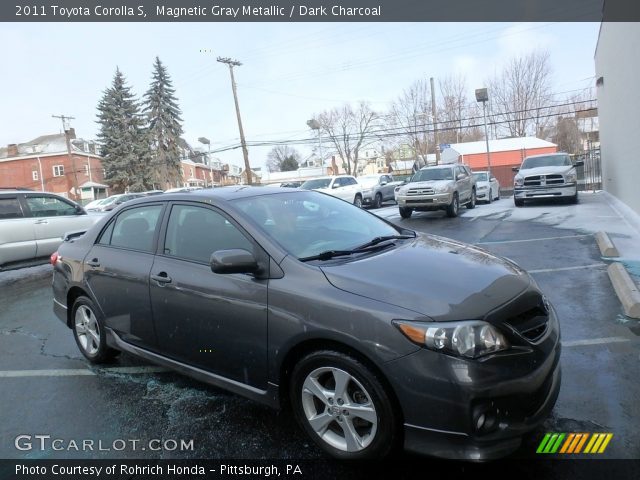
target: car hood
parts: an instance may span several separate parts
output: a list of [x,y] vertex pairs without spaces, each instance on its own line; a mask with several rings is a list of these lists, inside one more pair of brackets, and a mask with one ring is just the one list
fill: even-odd
[[429,188],[427,187],[435,188],[436,186],[447,185],[454,182],[451,180],[431,180],[429,181],[413,182],[405,185],[402,189],[407,190],[417,188]]
[[495,256],[479,248],[440,237],[421,235],[414,239],[402,242],[396,247],[366,258],[339,264],[320,266],[330,284],[342,290],[413,311],[437,321],[441,321],[482,318],[489,312],[515,297],[532,284],[529,275],[512,262]]
[[573,166],[548,166],[546,167],[539,167],[528,169],[521,169],[517,174],[524,176],[536,175],[559,174],[566,174],[574,168]]

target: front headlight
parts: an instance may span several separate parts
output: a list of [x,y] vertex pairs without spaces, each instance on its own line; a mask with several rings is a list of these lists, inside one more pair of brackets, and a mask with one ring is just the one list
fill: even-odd
[[363,194],[367,194],[372,193],[373,189],[374,188],[363,188],[362,191]]
[[491,324],[481,321],[472,321],[425,323],[398,321],[394,321],[394,325],[411,341],[432,350],[467,358],[476,358],[510,348],[509,344],[503,335]]
[[524,185],[524,181],[523,177],[519,177],[517,175],[514,179],[514,185],[517,186],[522,186]]
[[440,185],[436,185],[434,189],[435,192],[438,193],[445,193],[449,191],[450,186],[447,184],[442,184]]
[[576,173],[569,173],[565,175],[565,183],[575,183],[577,178],[577,177]]
[[478,185],[478,190],[487,190],[488,188],[488,186],[486,185],[480,185],[479,187]]

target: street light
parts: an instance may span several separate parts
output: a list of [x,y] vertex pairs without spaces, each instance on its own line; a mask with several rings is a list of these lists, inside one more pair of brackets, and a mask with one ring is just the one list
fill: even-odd
[[322,149],[321,132],[321,124],[315,119],[311,119],[306,122],[309,127],[313,130],[317,130],[319,144],[320,164],[321,168],[324,167],[324,162]]
[[482,102],[483,106],[484,127],[486,144],[487,155],[488,165],[488,174],[489,182],[491,179],[491,161],[488,135],[486,113],[486,103],[488,100],[488,92],[487,88],[475,89],[476,102]]
[[212,164],[210,154],[210,143],[211,143],[209,139],[205,137],[199,137],[198,140],[200,143],[208,146],[208,149],[207,160],[209,164],[210,170],[210,179],[211,185],[209,186],[213,186],[213,175]]

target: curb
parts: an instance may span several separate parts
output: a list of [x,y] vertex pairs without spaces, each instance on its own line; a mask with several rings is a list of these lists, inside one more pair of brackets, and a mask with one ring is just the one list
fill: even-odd
[[595,239],[601,252],[601,255],[605,257],[618,257],[619,253],[617,249],[605,231],[600,231],[595,234]]
[[612,284],[627,316],[636,319],[640,319],[640,292],[624,267],[621,263],[614,263],[609,266],[607,270]]

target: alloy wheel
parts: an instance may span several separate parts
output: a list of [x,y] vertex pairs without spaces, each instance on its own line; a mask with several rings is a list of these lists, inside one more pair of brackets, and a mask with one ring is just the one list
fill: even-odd
[[87,305],[81,305],[76,309],[75,318],[75,326],[78,342],[83,350],[89,355],[92,356],[96,355],[100,346],[100,332],[95,314],[93,312]]
[[346,371],[332,367],[322,367],[314,370],[308,374],[303,383],[301,399],[303,412],[310,426],[322,440],[336,449],[346,452],[358,452],[368,447],[373,441],[376,435],[378,424],[376,409],[370,395],[359,381]]

